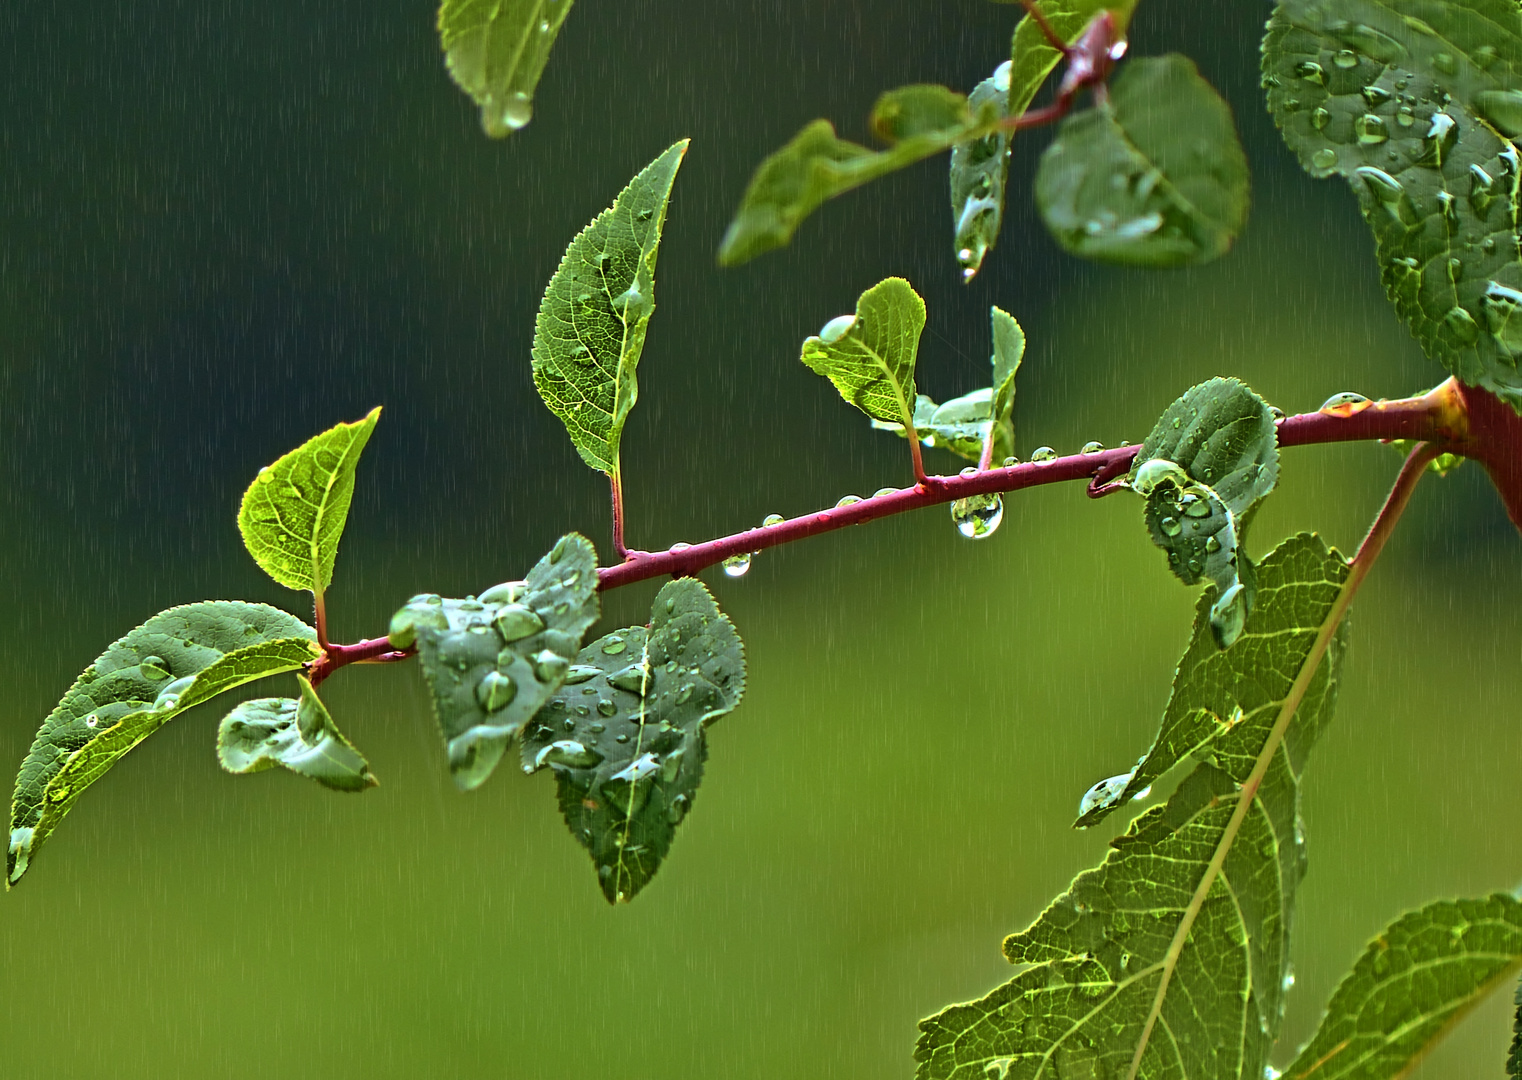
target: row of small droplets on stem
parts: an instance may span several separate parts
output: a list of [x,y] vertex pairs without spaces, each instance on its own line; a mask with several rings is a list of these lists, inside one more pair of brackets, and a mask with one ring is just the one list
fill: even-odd
[[[994,534],[1003,520],[1003,503],[1001,494],[993,493],[955,500],[949,504],[951,517],[959,534],[968,539],[984,539]],[[748,573],[756,553],[747,552],[731,556],[723,561],[722,566],[726,576],[739,579]],[[1362,394],[1342,392],[1329,397],[1321,406],[1322,410],[1347,406],[1368,401]],[[1056,460],[1060,456],[1053,447],[1042,445],[1031,453],[1030,462],[1040,464]],[[1080,453],[1087,455],[1101,453],[1105,448],[1102,442],[1093,439],[1081,446]],[[836,509],[864,501],[861,496],[847,494],[835,503]],[[782,524],[786,520],[781,514],[770,514],[762,521],[763,526],[770,527]],[[885,487],[875,491],[872,497],[879,497],[895,493],[898,489]],[[1002,467],[1010,467],[1019,463],[1017,456],[1008,456],[1001,462]],[[960,471],[963,477],[977,475],[978,466],[968,466]],[[936,444],[932,434],[921,441],[926,448],[933,448]],[[685,543],[673,544],[671,550],[679,550],[692,546]],[[1276,420],[1284,417],[1283,411],[1275,408],[1273,412]],[[1121,447],[1128,446],[1130,442],[1121,442]]]

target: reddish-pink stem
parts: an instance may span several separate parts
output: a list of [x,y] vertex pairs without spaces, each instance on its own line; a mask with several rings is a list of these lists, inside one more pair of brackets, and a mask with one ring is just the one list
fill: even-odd
[[[691,576],[734,555],[752,553],[873,520],[976,495],[1014,492],[1025,488],[1072,481],[1088,481],[1091,495],[1119,489],[1113,482],[1127,473],[1140,447],[1128,446],[1096,453],[1071,455],[1042,463],[1024,463],[954,476],[935,476],[910,487],[699,544],[667,552],[628,551],[621,563],[599,569],[599,589],[605,591],[660,576]],[[1291,416],[1277,423],[1280,447],[1363,440],[1426,440],[1440,450],[1515,462],[1515,475],[1522,481],[1522,462],[1516,459],[1516,442],[1502,451],[1482,445],[1469,427],[1465,404],[1476,392],[1449,381],[1426,395],[1392,401],[1362,402],[1321,412]],[[315,685],[348,663],[389,662],[412,656],[413,650],[397,650],[383,637],[348,645],[331,645],[307,672]]]

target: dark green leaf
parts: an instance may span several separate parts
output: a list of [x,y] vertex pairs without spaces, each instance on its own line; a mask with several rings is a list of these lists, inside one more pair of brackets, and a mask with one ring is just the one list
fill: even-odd
[[302,698],[259,698],[238,704],[220,723],[218,735],[218,758],[224,769],[235,774],[257,773],[279,765],[338,791],[361,791],[378,783],[365,760],[335,725],[330,714],[304,675],[298,675]]
[[1335,991],[1316,1034],[1283,1074],[1287,1080],[1381,1080],[1404,1075],[1462,1016],[1500,984],[1510,981],[1522,964],[1522,904],[1508,894],[1496,893],[1484,898],[1436,902],[1400,917],[1372,942]]
[[1482,386],[1522,409],[1522,262],[1518,246],[1518,136],[1522,128],[1522,13],[1511,0],[1435,0],[1419,7],[1379,0],[1289,0],[1276,8],[1263,43],[1263,67],[1269,107],[1286,141],[1312,176],[1340,175],[1351,184],[1374,235],[1386,293],[1426,353],[1468,384]]
[[1183,56],[1129,60],[1112,83],[1109,102],[1069,117],[1041,159],[1036,178],[1036,202],[1049,229],[1066,250],[1078,255],[1112,263],[1166,267],[1207,262],[1225,254],[1245,223],[1248,207],[1248,170],[1229,107],[1199,75],[1193,63]]
[[1522,981],[1519,981],[1514,997],[1515,1012],[1513,1026],[1513,1038],[1507,1060],[1506,1073],[1508,1080],[1522,1080]]
[[[984,444],[992,430],[994,443],[990,461],[997,466],[1013,454],[1013,427],[1011,419],[1015,379],[1023,354],[1025,341],[1023,332],[1014,318],[997,307],[991,307],[991,318],[993,333],[993,384],[938,405],[926,395],[917,395],[914,413],[914,427],[918,437],[927,445],[948,450],[972,462],[981,461]],[[873,419],[873,428],[893,431],[903,437],[904,424]]]
[[1217,586],[1212,622],[1220,646],[1232,644],[1253,604],[1254,573],[1243,546],[1245,523],[1255,504],[1275,487],[1278,465],[1276,431],[1271,410],[1265,402],[1237,379],[1215,378],[1192,388],[1169,406],[1152,430],[1133,463],[1130,485],[1147,499],[1146,519],[1153,541],[1167,553],[1170,569],[1189,586],[1207,578]]
[[914,84],[887,91],[880,96],[874,106],[870,121],[873,134],[885,143],[895,144],[906,139],[960,132],[971,122],[968,98],[943,86],[931,84]]
[[[955,145],[951,150],[949,166],[949,185],[954,228],[954,251],[966,282],[977,273],[987,252],[995,244],[1002,224],[1012,131],[996,131],[980,138]],[[973,114],[988,113],[1000,119],[1006,118],[1010,84],[1010,62],[1006,61],[994,74],[977,85],[966,100]]]
[[619,445],[624,424],[638,397],[637,367],[654,308],[654,274],[670,193],[689,141],[683,139],[666,150],[631,180],[609,209],[598,215],[570,244],[547,287],[538,312],[532,356],[534,384],[551,411],[563,421],[580,455],[591,467],[616,478],[619,472]]
[[631,627],[608,634],[584,648],[564,687],[538,716],[522,747],[525,771],[548,767],[556,772],[559,805],[571,832],[592,856],[608,902],[628,901],[649,882],[668,852],[678,824],[691,807],[707,755],[705,729],[709,722],[734,710],[744,693],[745,667],[742,642],[701,582],[683,577],[665,584],[655,598],[649,627]]
[[596,555],[592,544],[579,534],[566,534],[530,571],[526,581],[503,583],[474,598],[448,601],[430,593],[414,597],[391,620],[390,641],[400,649],[415,645],[446,745],[451,774],[461,790],[471,790],[483,783],[495,768],[510,741],[561,685],[578,651],[584,633],[598,617]]
[[162,611],[114,643],[85,670],[42,724],[18,774],[13,797],[7,864],[7,882],[13,885],[84,790],[141,741],[182,712],[225,691],[267,675],[297,669],[319,656],[314,631],[295,617],[267,605],[227,601],[207,601]]
[[845,400],[875,419],[909,425],[914,422],[913,404],[916,400],[914,376],[918,342],[925,322],[925,304],[907,281],[891,276],[860,295],[854,315],[837,317],[803,343],[801,359],[809,368],[830,379]]
[[501,138],[525,126],[531,120],[533,95],[558,32],[574,0],[443,0],[438,13],[438,28],[448,68],[456,83],[480,106],[482,126],[488,136]]
[[244,495],[237,520],[245,545],[256,561],[274,580],[287,587],[322,594],[330,583],[338,547],[351,502],[356,465],[380,414],[379,406],[359,422],[339,424],[278,459],[274,464],[261,470]]
[[[922,1022],[916,1057],[920,1080],[984,1080],[1013,1077],[1126,1077],[1140,1052],[1140,1076],[1153,1080],[1261,1077],[1282,1016],[1290,915],[1303,864],[1298,825],[1298,782],[1310,744],[1329,720],[1332,696],[1312,687],[1281,743],[1268,739],[1275,722],[1242,724],[1184,779],[1167,803],[1140,814],[1099,867],[1082,873],[1030,928],[1005,940],[1004,951],[1011,963],[1030,966],[977,1002],[952,1006]],[[1312,535],[1289,539],[1263,561],[1263,577],[1276,584],[1254,615],[1257,624],[1291,625],[1297,631],[1238,645],[1258,654],[1251,681],[1265,668],[1293,680],[1308,661],[1314,640],[1346,576],[1347,564]],[[1261,763],[1267,768],[1235,836],[1228,830],[1245,781]],[[1329,673],[1315,676],[1321,684],[1337,681],[1340,644],[1328,655]],[[1155,1008],[1158,1022],[1144,1042],[1142,1037]],[[1250,689],[1235,685],[1230,692],[1245,697]]]

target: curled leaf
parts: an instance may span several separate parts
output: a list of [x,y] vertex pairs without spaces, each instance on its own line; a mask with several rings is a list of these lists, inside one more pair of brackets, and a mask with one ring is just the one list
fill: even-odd
[[280,766],[338,791],[361,791],[378,783],[364,758],[335,725],[329,712],[304,675],[298,675],[301,691],[300,701],[286,698],[260,698],[240,703],[220,722],[217,743],[219,761],[224,769],[235,774],[249,774]]

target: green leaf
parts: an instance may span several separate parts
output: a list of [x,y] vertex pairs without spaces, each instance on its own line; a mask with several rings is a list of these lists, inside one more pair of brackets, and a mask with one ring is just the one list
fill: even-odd
[[1341,176],[1351,185],[1376,239],[1377,256],[1388,297],[1427,355],[1468,384],[1482,386],[1522,410],[1522,256],[1518,247],[1518,135],[1522,133],[1522,14],[1510,0],[1442,0],[1417,7],[1376,0],[1287,0],[1274,11],[1263,44],[1263,69],[1269,107],[1286,143],[1314,177]]
[[[984,444],[992,430],[994,443],[990,460],[997,465],[1013,454],[1013,428],[1011,417],[1014,395],[1014,382],[1023,354],[1025,341],[1023,332],[1014,318],[996,306],[991,308],[993,336],[993,384],[938,405],[926,395],[917,395],[914,413],[914,427],[917,435],[926,445],[948,450],[970,461],[981,462]],[[873,419],[872,426],[881,430],[891,430],[903,437],[906,430],[903,424]]]
[[[1027,968],[976,1002],[952,1006],[923,1021],[916,1055],[920,1080],[986,1080],[990,1077],[1087,1076],[1125,1077],[1139,1056],[1140,1077],[1260,1077],[1280,1024],[1294,894],[1304,870],[1298,811],[1298,781],[1311,743],[1329,721],[1343,646],[1336,636],[1283,740],[1270,739],[1276,718],[1241,724],[1217,743],[1164,804],[1140,814],[1098,867],[1085,872],[1028,929],[1005,939],[1006,958]],[[1263,561],[1264,595],[1251,626],[1288,625],[1296,632],[1245,639],[1234,648],[1255,654],[1250,682],[1268,671],[1289,683],[1301,674],[1347,576],[1347,563],[1312,535],[1287,540]],[[1236,833],[1230,831],[1243,783],[1259,769],[1266,769]],[[1244,698],[1251,688],[1235,684],[1229,692]],[[1205,632],[1203,618],[1196,623],[1196,642]]]
[[1506,1067],[1508,1080],[1522,1080],[1522,982],[1520,980],[1513,997],[1516,1008],[1513,1025],[1513,1036]]
[[912,425],[915,417],[911,403],[916,401],[914,374],[918,343],[925,321],[925,303],[906,280],[890,276],[860,295],[854,315],[832,319],[819,333],[803,342],[801,360],[812,370],[830,379],[843,398],[874,419]]
[[218,735],[218,758],[224,770],[241,775],[263,771],[278,765],[339,791],[361,791],[378,783],[365,760],[335,725],[329,712],[305,676],[298,674],[301,696],[299,701],[287,698],[261,698],[240,703],[220,723]]
[[914,84],[887,91],[880,95],[871,114],[870,125],[874,135],[889,146],[907,139],[929,136],[938,137],[948,132],[955,133],[967,127],[972,119],[968,98],[943,86],[932,84]]
[[356,465],[381,412],[378,406],[361,421],[336,425],[261,470],[244,495],[237,520],[245,545],[258,564],[277,582],[291,589],[310,590],[320,597],[330,583],[338,547],[351,502]]
[[534,386],[553,413],[561,419],[587,465],[616,478],[619,472],[619,445],[624,424],[638,396],[636,370],[654,308],[654,272],[671,189],[689,142],[684,139],[671,146],[631,180],[610,208],[598,215],[570,244],[547,287],[538,312],[532,356]]
[[596,553],[591,543],[577,533],[566,534],[534,566],[524,581],[497,585],[477,597],[451,601],[432,594],[415,595],[392,619],[389,638],[398,649],[415,645],[446,745],[451,774],[462,791],[476,788],[492,774],[510,741],[562,685],[586,631],[598,617]]
[[[1017,26],[1011,41],[1011,70],[1009,80],[1008,113],[1014,115],[1024,113],[1047,78],[1062,58],[1062,54],[1052,47],[1034,19],[1027,14]],[[1096,16],[1103,11],[1110,11],[1118,30],[1123,36],[1138,0],[1118,0],[1112,4],[1099,0],[1046,0],[1038,5],[1057,36],[1071,46],[1077,43]],[[1013,3],[1020,0],[1000,0]]]
[[438,29],[448,69],[455,82],[480,106],[482,126],[488,136],[499,139],[525,126],[532,117],[532,97],[560,28],[574,0],[443,0],[438,13]]
[[1129,484],[1147,499],[1146,520],[1153,542],[1167,554],[1170,568],[1186,585],[1209,579],[1217,588],[1211,623],[1221,648],[1232,643],[1253,603],[1254,572],[1243,546],[1247,518],[1258,501],[1274,488],[1278,472],[1277,438],[1272,412],[1266,403],[1237,379],[1217,378],[1195,386],[1170,405],[1154,427],[1133,463]]
[[1435,902],[1400,917],[1374,939],[1334,992],[1317,1032],[1284,1073],[1285,1080],[1380,1080],[1403,1075],[1469,1010],[1500,984],[1510,980],[1522,964],[1522,903],[1512,896],[1500,892],[1484,898]]
[[1228,106],[1183,55],[1129,60],[1112,83],[1109,102],[1069,117],[1041,158],[1035,182],[1036,201],[1048,229],[1064,248],[1075,255],[1118,264],[1165,267],[1204,263],[1225,254],[1246,222],[1249,198],[1248,168]]
[[111,645],[77,680],[42,724],[19,771],[13,796],[7,865],[9,885],[19,881],[38,851],[84,790],[141,741],[182,712],[225,691],[267,675],[297,669],[319,656],[314,630],[293,616],[267,605],[228,601],[207,601],[162,611]]
[[559,804],[571,833],[592,855],[603,893],[610,903],[629,900],[648,883],[667,854],[678,826],[692,806],[707,754],[705,728],[711,721],[734,710],[743,695],[745,679],[743,646],[729,619],[721,612],[705,587],[694,578],[680,578],[665,584],[654,599],[650,627],[632,627],[610,633],[584,648],[565,686],[541,712],[522,746],[525,771],[551,767],[556,775]]
[[[953,248],[965,282],[976,275],[988,250],[994,246],[1001,227],[1005,201],[1010,143],[1014,132],[996,131],[980,138],[955,145],[951,150],[948,173],[954,230]],[[972,114],[988,114],[1001,119],[1006,118],[1010,84],[1010,62],[1006,61],[988,78],[977,84],[966,100]]]

